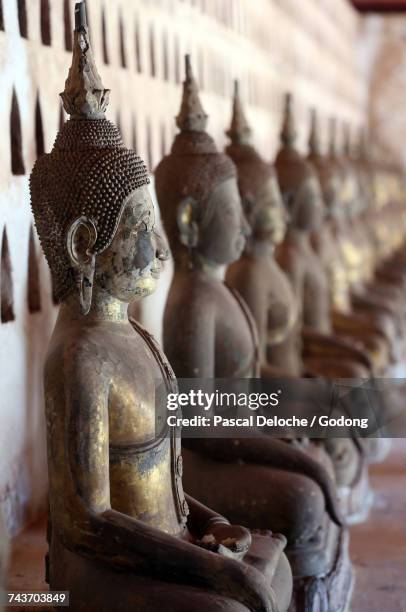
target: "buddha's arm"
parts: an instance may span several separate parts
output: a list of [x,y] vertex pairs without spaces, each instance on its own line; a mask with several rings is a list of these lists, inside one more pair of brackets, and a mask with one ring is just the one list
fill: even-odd
[[302,337],[304,345],[305,354],[323,357],[339,357],[342,359],[352,361],[359,363],[368,369],[371,369],[372,365],[367,353],[362,348],[355,346],[352,342],[334,335],[324,334],[305,326],[302,329]]
[[267,379],[273,379],[277,378],[282,379],[293,379],[298,378],[278,367],[268,363],[261,364],[260,373],[262,378]]
[[363,288],[361,291],[357,290],[351,291],[351,301],[354,306],[362,309],[374,311],[380,311],[382,314],[394,317],[396,316],[396,312],[392,304],[388,300],[382,299],[382,297],[375,294],[371,290]]
[[344,313],[333,309],[332,314],[332,320],[333,326],[337,333],[349,334],[361,338],[372,335],[373,336],[378,336],[383,339],[385,339],[385,335],[382,330],[382,329],[375,320],[366,318],[356,313]]
[[264,612],[277,612],[273,592],[260,572],[241,563],[204,549],[182,539],[170,535],[111,508],[109,484],[109,445],[107,396],[100,394],[100,386],[93,372],[83,372],[83,376],[68,396],[66,408],[66,430],[69,435],[70,442],[67,452],[67,466],[75,515],[71,510],[62,531],[64,545],[75,552],[115,567],[144,573],[157,579],[167,580],[169,575],[173,580],[211,589],[219,594],[233,598],[252,610]]
[[326,507],[331,517],[337,524],[341,524],[341,518],[336,496],[335,485],[322,465],[315,461],[301,450],[297,449],[283,441],[275,439],[265,435],[261,435],[257,437],[252,437],[252,430],[247,432],[247,437],[235,439],[207,439],[195,440],[200,450],[220,461],[240,461],[262,465],[268,465],[274,468],[305,475],[312,479],[319,485],[325,496]]
[[261,367],[266,364],[267,324],[268,305],[267,286],[267,279],[262,278],[259,274],[257,274],[255,269],[249,268],[243,268],[240,274],[227,275],[226,281],[232,280],[231,286],[238,291],[241,296],[248,307],[256,324],[259,339]]

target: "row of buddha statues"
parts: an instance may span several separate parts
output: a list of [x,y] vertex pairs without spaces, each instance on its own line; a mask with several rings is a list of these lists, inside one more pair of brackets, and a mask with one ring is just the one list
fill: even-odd
[[[376,378],[386,374],[402,353],[405,321],[403,302],[406,277],[406,208],[402,205],[402,177],[388,166],[374,167],[364,150],[357,160],[338,154],[333,138],[328,157],[322,154],[314,115],[307,159],[296,148],[292,99],[287,97],[279,152],[273,166],[261,158],[251,141],[252,136],[236,86],[227,150],[220,152],[207,130],[207,121],[188,57],[176,135],[170,152],[155,170],[155,189],[174,267],[163,319],[163,350],[138,322],[133,310],[139,301],[154,291],[163,262],[169,257],[167,242],[157,234],[146,166],[136,153],[125,148],[118,129],[104,117],[109,97],[96,68],[89,40],[84,1],[76,5],[73,60],[61,99],[70,118],[58,133],[52,152],[38,158],[30,178],[32,211],[61,306],[45,363],[44,379],[49,475],[49,512],[47,578],[52,591],[69,591],[72,611],[189,612],[193,611],[236,612],[338,612],[348,609],[354,578],[349,552],[349,524],[367,518],[371,496],[367,465],[382,458],[387,451],[384,439],[276,439],[264,433],[254,437],[181,440],[175,431],[155,436],[156,380],[176,393],[176,378]],[[224,283],[220,271],[227,267]]]

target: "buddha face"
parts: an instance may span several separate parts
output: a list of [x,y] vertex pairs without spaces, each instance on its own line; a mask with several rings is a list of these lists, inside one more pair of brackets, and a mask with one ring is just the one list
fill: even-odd
[[315,176],[309,174],[301,183],[300,186],[296,192],[291,210],[291,219],[294,226],[303,231],[310,232],[318,229],[321,224],[323,216],[323,204],[321,188],[319,182]]
[[244,249],[247,237],[250,233],[250,229],[244,215],[236,179],[230,178],[222,183],[213,191],[209,206],[210,211],[208,217],[199,224],[199,235],[196,250],[207,260],[220,265],[228,264],[239,259]]
[[274,245],[281,244],[286,232],[287,215],[277,180],[275,176],[270,176],[260,190],[257,197],[257,204],[258,212],[255,217],[253,230],[255,234],[269,240]]
[[155,219],[152,201],[147,187],[143,186],[131,194],[122,212],[118,227],[111,245],[102,253],[96,257],[95,274],[95,283],[112,296],[124,302],[130,302],[136,298],[145,297],[154,291],[160,274],[161,266],[161,261],[167,259],[168,253],[164,242],[154,229]]
[[341,181],[335,172],[329,172],[321,177],[323,189],[323,194],[327,209],[326,210],[326,216],[333,218],[338,218],[342,212],[343,207],[340,198]]

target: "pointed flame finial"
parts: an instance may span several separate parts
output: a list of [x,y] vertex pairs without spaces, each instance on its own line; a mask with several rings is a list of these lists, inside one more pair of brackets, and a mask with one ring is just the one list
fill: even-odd
[[293,98],[291,93],[286,93],[285,98],[284,113],[283,124],[280,136],[282,143],[287,146],[291,146],[295,143],[297,135],[295,126],[294,122],[293,111]]
[[205,112],[200,101],[198,87],[191,68],[190,56],[188,53],[185,57],[185,79],[183,83],[183,93],[180,111],[176,118],[176,123],[181,131],[189,131],[204,132],[206,128],[208,116]]
[[332,158],[336,157],[338,152],[337,145],[337,124],[336,117],[335,119],[334,117],[330,119],[329,140],[329,153]]
[[90,45],[86,14],[86,4],[84,0],[75,4],[75,25],[72,64],[65,85],[64,92],[60,93],[65,111],[75,119],[102,119],[109,100],[109,90],[104,88],[96,67],[92,50]]
[[233,144],[249,144],[252,132],[245,115],[239,92],[239,84],[238,80],[234,80],[234,90],[232,114],[232,118],[230,127],[226,132]]
[[311,118],[310,123],[310,129],[309,140],[308,144],[310,153],[314,155],[320,155],[321,153],[320,133],[319,126],[319,122],[317,112],[315,108],[312,108],[310,114]]

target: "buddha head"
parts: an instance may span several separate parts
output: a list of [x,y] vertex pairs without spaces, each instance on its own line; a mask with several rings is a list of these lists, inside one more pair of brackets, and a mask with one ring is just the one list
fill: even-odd
[[245,115],[240,98],[238,80],[235,84],[231,125],[227,132],[231,142],[226,149],[226,153],[235,163],[238,173],[238,184],[244,212],[251,229],[251,239],[257,241],[267,241],[274,245],[278,244],[283,240],[286,230],[286,213],[275,172],[271,164],[266,163],[251,144],[251,130]]
[[323,215],[323,204],[321,188],[316,172],[312,166],[298,151],[295,146],[297,136],[294,123],[291,94],[287,94],[285,100],[284,117],[281,135],[281,147],[275,161],[275,166],[282,195],[284,200],[288,215],[290,228],[291,227],[303,232],[311,232],[319,228]]
[[84,3],[76,4],[73,59],[64,91],[61,95],[64,107],[70,118],[58,134],[52,152],[38,159],[32,172],[30,182],[32,208],[38,233],[51,271],[56,298],[61,302],[76,292],[83,315],[89,312],[95,292],[127,302],[146,295],[153,291],[160,267],[159,260],[165,258],[165,247],[154,231],[154,211],[147,186],[149,182],[146,166],[134,152],[125,148],[119,131],[104,115],[110,91],[104,88],[96,68],[89,40]]
[[197,259],[216,265],[226,265],[238,259],[243,251],[249,230],[248,225],[244,217],[238,188],[236,168],[230,158],[218,151],[213,139],[205,131],[207,118],[200,101],[196,82],[191,71],[190,58],[186,55],[186,76],[183,86],[183,97],[180,111],[175,121],[180,130],[174,141],[170,154],[162,159],[155,172],[155,186],[164,226],[168,237],[175,263],[186,260],[191,266]]
[[337,121],[334,117],[330,119],[329,140],[329,163],[339,177],[340,183],[339,199],[340,213],[344,217],[350,217],[356,214],[357,208],[359,204],[359,187],[358,180],[351,161],[346,153],[350,146],[349,141],[347,144],[346,140],[349,133],[344,132],[344,140],[342,148],[342,153],[339,152],[338,139],[338,126]]
[[311,125],[309,139],[309,149],[308,160],[312,165],[316,172],[321,186],[323,198],[325,206],[325,218],[334,218],[338,217],[341,211],[340,197],[341,187],[341,178],[339,169],[336,164],[322,154],[320,138],[319,123],[316,110],[312,108],[311,115]]

